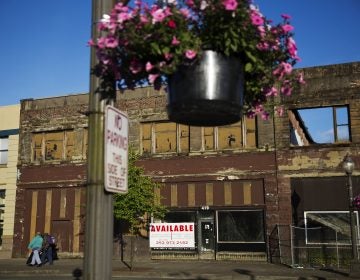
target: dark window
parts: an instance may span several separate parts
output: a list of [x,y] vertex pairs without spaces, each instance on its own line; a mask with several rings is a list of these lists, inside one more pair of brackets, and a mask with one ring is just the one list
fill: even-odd
[[0,190],[0,246],[2,246],[3,229],[4,223],[4,217],[5,199],[5,190]]
[[195,222],[196,220],[196,214],[195,212],[187,211],[180,211],[176,212],[167,212],[164,218],[164,222],[171,223],[190,222]]
[[248,243],[257,242],[264,242],[264,219],[262,210],[244,210],[240,211],[217,211],[218,218],[217,216],[218,226],[217,224],[218,232],[218,242],[244,242],[242,243],[250,242]]

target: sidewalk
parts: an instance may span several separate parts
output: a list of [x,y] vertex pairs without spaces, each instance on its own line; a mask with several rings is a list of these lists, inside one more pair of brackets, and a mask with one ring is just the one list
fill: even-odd
[[[260,279],[298,280],[315,279],[350,279],[346,272],[315,269],[290,268],[285,266],[266,263],[253,263],[233,261],[154,261],[153,260],[134,262],[132,271],[119,260],[113,260],[113,278],[126,279],[190,279],[220,279],[224,280],[247,279],[255,280]],[[0,279],[4,279],[5,275],[9,275],[13,276],[20,275],[32,275],[35,273],[50,275],[56,275],[69,276],[69,279],[73,279],[72,274],[75,269],[82,269],[83,259],[61,259],[54,262],[54,265],[45,265],[41,267],[30,267],[25,264],[26,259],[0,259]]]

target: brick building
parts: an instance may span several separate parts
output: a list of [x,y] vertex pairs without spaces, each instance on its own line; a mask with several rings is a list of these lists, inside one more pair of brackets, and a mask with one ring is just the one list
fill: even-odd
[[[155,258],[168,258],[179,257],[209,259],[240,259],[263,260],[270,259],[273,249],[270,238],[280,225],[306,226],[306,217],[319,224],[333,228],[328,222],[328,215],[340,216],[347,211],[347,191],[341,163],[346,154],[350,153],[356,165],[360,166],[359,148],[360,138],[360,62],[304,69],[307,84],[298,92],[281,101],[287,113],[282,117],[273,116],[269,121],[243,118],[239,123],[218,127],[194,127],[168,122],[166,110],[166,94],[147,88],[141,88],[117,95],[116,106],[128,113],[130,124],[129,142],[142,154],[138,164],[144,167],[145,173],[164,185],[160,191],[162,204],[168,206],[169,210],[164,222],[194,222],[196,226],[196,249],[182,250],[149,249],[147,239],[138,239],[137,249],[138,255]],[[13,256],[25,255],[27,242],[36,231],[51,232],[57,237],[60,253],[81,254],[83,244],[87,138],[87,111],[88,95],[71,95],[52,98],[21,101],[19,161],[18,166],[20,172],[16,202],[16,219]],[[318,109],[321,114],[330,114],[332,132],[333,138],[322,140],[314,137],[304,113]],[[354,193],[359,193],[359,170],[354,170]],[[118,243],[115,243],[114,255],[118,254]],[[121,230],[115,225],[115,235]]]

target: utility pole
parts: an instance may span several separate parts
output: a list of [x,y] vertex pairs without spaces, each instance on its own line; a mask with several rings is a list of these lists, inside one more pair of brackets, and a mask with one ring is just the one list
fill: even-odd
[[[111,280],[112,274],[113,238],[113,194],[105,192],[104,183],[104,119],[105,105],[114,105],[116,94],[115,87],[115,83],[111,86],[111,81],[107,81],[110,86],[103,90],[99,90],[101,85],[101,80],[94,75],[90,75],[89,115],[88,124],[89,124],[88,137],[89,141],[88,145],[86,203],[86,218],[84,260],[84,280]],[[92,0],[92,27],[91,38],[95,39],[99,37],[99,32],[97,28],[97,22],[102,18],[103,14],[108,14],[116,2],[113,0]],[[97,63],[95,48],[91,48],[91,60],[90,64],[91,70]]]

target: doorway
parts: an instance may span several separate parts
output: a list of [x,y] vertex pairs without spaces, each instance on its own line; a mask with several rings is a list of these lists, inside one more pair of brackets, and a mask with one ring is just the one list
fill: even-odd
[[215,259],[215,237],[214,216],[213,211],[200,211],[198,218],[198,247],[199,259]]

